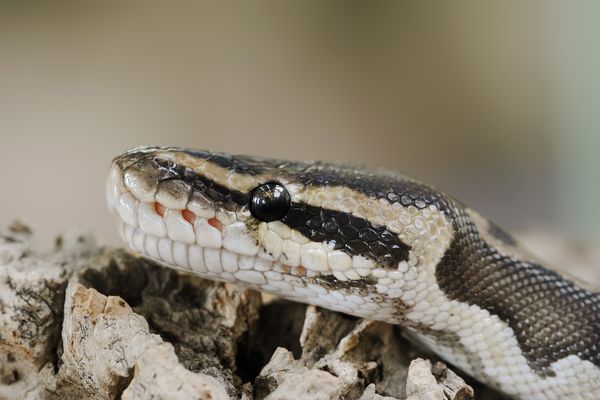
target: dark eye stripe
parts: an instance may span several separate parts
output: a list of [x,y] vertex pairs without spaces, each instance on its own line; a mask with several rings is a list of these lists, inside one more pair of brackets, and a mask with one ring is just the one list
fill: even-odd
[[376,261],[386,268],[396,269],[401,261],[408,261],[410,246],[400,241],[397,235],[390,232],[384,227],[376,226],[365,219],[356,217],[347,213],[313,206],[301,203],[292,203],[289,211],[280,221],[298,231],[312,241],[319,242],[325,241],[334,243],[334,248],[343,251],[352,256],[360,255]]
[[[280,221],[299,232],[310,240],[316,242],[329,242],[334,243],[334,249],[343,251],[352,256],[360,255],[375,261],[385,268],[397,269],[399,263],[408,259],[411,247],[400,240],[397,235],[389,231],[384,226],[375,226],[365,219],[357,217],[345,212],[317,207],[302,203],[292,202],[288,211]],[[181,166],[173,164],[162,168],[168,168],[176,178],[185,180],[193,186],[194,190],[198,190],[210,197],[215,202],[227,208],[233,203],[240,207],[247,207],[251,195],[230,189]]]

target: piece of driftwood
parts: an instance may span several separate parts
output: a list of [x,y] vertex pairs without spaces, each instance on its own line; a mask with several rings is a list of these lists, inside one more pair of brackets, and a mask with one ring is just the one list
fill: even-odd
[[496,399],[496,395],[472,389],[463,379],[433,357],[405,340],[400,328],[379,322],[365,321],[330,311],[281,300],[264,301],[259,293],[243,288],[205,280],[168,269],[123,250],[98,247],[89,234],[71,233],[58,238],[55,251],[40,255],[32,249],[32,231],[20,224],[14,224],[0,234],[0,398],[5,399],[226,399],[357,399],[366,400],[417,399],[462,400],[476,398]]

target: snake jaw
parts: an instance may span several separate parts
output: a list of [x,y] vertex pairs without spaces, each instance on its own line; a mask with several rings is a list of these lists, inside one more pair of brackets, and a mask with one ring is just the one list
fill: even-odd
[[[376,312],[376,319],[394,321],[401,317],[398,297],[402,292],[392,286],[389,298],[385,299],[382,295],[393,281],[388,276],[391,272],[367,256],[350,254],[339,247],[335,240],[313,239],[295,228],[299,206],[283,219],[269,222],[257,220],[249,211],[249,196],[254,186],[273,179],[273,171],[263,171],[264,176],[235,174],[222,167],[226,160],[220,159],[213,162],[171,149],[151,148],[129,151],[114,160],[107,181],[107,201],[109,208],[117,218],[122,238],[134,250],[161,263],[212,279],[239,283],[294,300],[312,303],[358,316],[372,316]],[[289,191],[293,199],[301,199],[305,186],[283,175],[278,179]],[[367,296],[378,305],[375,310],[357,300]],[[352,217],[344,217],[345,223],[352,222]],[[333,218],[338,214],[328,213],[327,218]],[[399,279],[402,271],[392,275]]]

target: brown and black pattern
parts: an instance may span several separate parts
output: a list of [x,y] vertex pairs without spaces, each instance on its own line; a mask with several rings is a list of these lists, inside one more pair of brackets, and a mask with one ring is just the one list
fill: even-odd
[[600,367],[600,295],[578,287],[555,272],[535,263],[500,254],[497,250],[483,240],[471,218],[459,207],[454,207],[451,213],[456,234],[448,250],[436,269],[436,278],[441,289],[449,298],[481,307],[504,321],[512,328],[521,349],[531,368],[542,376],[554,376],[550,364],[571,355],[575,355]]

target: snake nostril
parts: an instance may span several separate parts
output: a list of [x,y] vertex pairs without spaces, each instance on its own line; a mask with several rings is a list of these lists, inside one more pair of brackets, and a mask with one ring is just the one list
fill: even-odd
[[157,214],[161,216],[162,217],[164,217],[166,209],[163,205],[157,202],[154,203],[154,208]]

